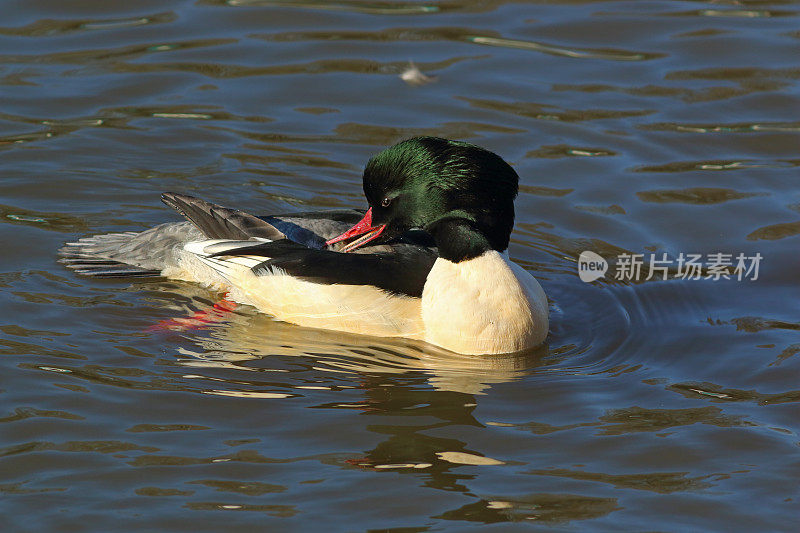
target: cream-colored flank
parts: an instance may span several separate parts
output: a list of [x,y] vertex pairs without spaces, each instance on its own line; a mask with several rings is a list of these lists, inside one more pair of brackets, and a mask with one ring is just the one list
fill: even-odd
[[165,270],[164,276],[199,282],[216,289],[228,291],[230,299],[250,305],[283,321],[305,326],[378,336],[420,339],[456,352],[466,354],[510,353],[541,344],[548,331],[547,299],[537,281],[526,271],[496,251],[489,251],[479,257],[457,263],[438,258],[427,278],[421,299],[387,292],[369,285],[318,284],[293,277],[278,269],[257,275],[250,268],[264,261],[264,257],[233,256],[207,257],[225,244],[220,241],[188,242],[176,266]]
[[199,282],[220,290],[229,291],[229,297],[238,302],[248,304],[283,321],[305,326],[378,336],[420,338],[424,330],[421,319],[418,298],[392,294],[369,285],[332,285],[309,282],[286,274],[279,269],[272,269],[271,274],[256,274],[250,269],[268,258],[263,257],[231,256],[207,257],[207,251],[220,241],[189,242],[184,248],[188,254],[180,259],[181,267],[189,275],[181,278]]

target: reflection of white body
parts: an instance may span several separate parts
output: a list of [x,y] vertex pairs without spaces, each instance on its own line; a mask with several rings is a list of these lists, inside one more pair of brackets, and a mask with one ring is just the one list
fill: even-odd
[[[189,375],[200,380],[206,374],[202,368],[230,367],[242,372],[286,372],[267,361],[241,364],[248,361],[278,356],[308,360],[323,376],[329,372],[331,383],[347,383],[346,375],[379,374],[391,375],[423,372],[434,389],[476,394],[484,392],[493,384],[512,381],[532,371],[548,353],[546,348],[514,354],[467,356],[450,352],[417,340],[356,335],[332,330],[310,329],[271,319],[251,308],[244,307],[225,315],[224,323],[204,331],[186,335],[186,339],[197,345],[193,348],[179,348],[179,364],[193,369]],[[254,390],[252,386],[246,386],[247,377],[241,375],[242,383],[211,381],[209,393],[233,396]],[[204,299],[206,295],[186,283],[173,289],[190,300],[196,298]],[[257,380],[256,390],[263,390],[263,382]],[[326,387],[326,380],[316,386]],[[173,301],[165,299],[163,304],[167,305]]]
[[542,344],[548,330],[547,300],[539,284],[530,274],[498,252],[489,251],[474,259],[456,263],[438,258],[428,276],[421,299],[389,293],[368,285],[323,285],[295,278],[273,268],[270,274],[256,274],[250,269],[263,261],[263,257],[233,256],[208,257],[208,250],[218,251],[225,246],[224,240],[187,243],[179,267],[164,271],[171,277],[195,281],[229,292],[232,299],[251,305],[281,320],[299,325],[385,337],[405,337],[423,340],[450,350],[465,354],[508,353]]

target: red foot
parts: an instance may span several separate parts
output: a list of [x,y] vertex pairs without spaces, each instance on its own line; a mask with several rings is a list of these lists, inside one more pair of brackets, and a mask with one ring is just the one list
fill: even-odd
[[207,326],[221,321],[225,319],[227,314],[235,310],[239,305],[235,302],[224,298],[213,305],[210,309],[198,311],[189,317],[181,318],[172,318],[161,321],[145,329],[146,332],[170,330],[175,331],[181,331],[201,329]]

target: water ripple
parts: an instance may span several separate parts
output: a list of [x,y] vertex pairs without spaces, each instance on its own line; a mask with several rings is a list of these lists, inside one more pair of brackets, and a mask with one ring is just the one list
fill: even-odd
[[775,169],[786,168],[792,168],[800,166],[800,159],[796,160],[787,160],[764,161],[752,160],[718,160],[698,161],[676,162],[658,165],[651,165],[641,166],[634,169],[635,172],[679,172],[702,171],[723,171],[740,170],[756,168],[771,168]]
[[782,122],[761,121],[757,122],[723,123],[654,123],[637,126],[641,129],[655,131],[671,131],[685,133],[746,133],[769,132],[793,132],[800,131],[800,122]]
[[708,205],[722,203],[730,201],[766,195],[766,193],[747,193],[723,188],[696,187],[684,189],[669,189],[642,191],[636,193],[640,200],[645,202],[662,203],[681,203],[693,205]]
[[42,54],[0,54],[0,63],[15,64],[38,64],[42,63],[57,64],[85,64],[109,62],[113,65],[116,60],[127,58],[136,58],[148,54],[191,49],[195,48],[220,46],[239,42],[235,38],[220,38],[218,39],[202,39],[190,41],[164,42],[121,46],[114,48],[104,48]]
[[151,15],[132,17],[124,17],[104,19],[43,19],[21,27],[0,27],[0,35],[28,37],[49,37],[83,31],[112,30],[146,25],[171,23],[178,19],[174,12],[162,12]]
[[644,116],[652,114],[654,110],[623,110],[589,109],[584,110],[570,109],[564,109],[552,104],[541,104],[533,102],[507,102],[496,100],[459,96],[459,98],[478,108],[487,109],[543,120],[573,122],[614,119]]
[[665,54],[657,53],[632,52],[613,49],[599,49],[569,48],[538,42],[513,39],[477,36],[467,37],[470,42],[477,44],[535,51],[557,56],[581,59],[597,59],[619,61],[645,61],[665,57]]
[[748,18],[746,19],[759,18],[790,17],[798,16],[798,11],[783,10],[765,9],[753,10],[755,9],[701,9],[695,10],[666,13],[663,14],[667,16],[682,17],[710,17],[733,18]]
[[354,1],[317,2],[306,0],[288,2],[284,0],[203,0],[204,3],[213,4],[225,4],[231,6],[242,6],[246,7],[265,6],[287,7],[320,10],[343,11],[379,15],[414,15],[435,13],[439,11],[439,7],[435,5],[430,5],[372,0],[368,2]]
[[388,42],[415,41],[459,41],[488,46],[535,51],[557,56],[581,59],[598,59],[620,61],[642,61],[655,59],[666,56],[664,54],[635,52],[612,49],[598,49],[572,48],[539,42],[505,38],[496,32],[484,31],[477,35],[474,28],[468,28],[447,26],[428,28],[402,27],[371,31],[367,30],[287,32],[254,35],[254,37],[276,42],[290,42],[319,40],[326,41],[365,41]]

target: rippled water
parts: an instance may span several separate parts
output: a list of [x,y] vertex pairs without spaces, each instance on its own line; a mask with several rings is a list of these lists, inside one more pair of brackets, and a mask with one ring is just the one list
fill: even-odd
[[[215,0],[134,2],[18,0],[3,3],[0,25],[0,226],[4,251],[0,276],[0,503],[5,531],[232,531],[317,529],[346,530],[461,531],[479,525],[550,530],[795,530],[798,516],[800,364],[797,282],[800,224],[798,51],[800,3],[792,1],[468,1],[412,2]],[[359,174],[366,159],[386,145],[419,133],[473,141],[501,154],[516,167],[522,181],[510,256],[536,275],[552,300],[548,345],[518,356],[460,358],[414,342],[343,335],[282,324],[242,306],[230,313],[213,310],[219,296],[192,285],[168,281],[110,281],[79,278],[56,263],[56,250],[66,241],[96,233],[143,229],[177,217],[158,201],[162,190],[185,192],[261,214],[364,204]],[[756,281],[579,281],[575,260],[586,249],[610,258],[622,253],[760,253],[764,258]],[[399,78],[411,61],[435,82],[413,87]]]

